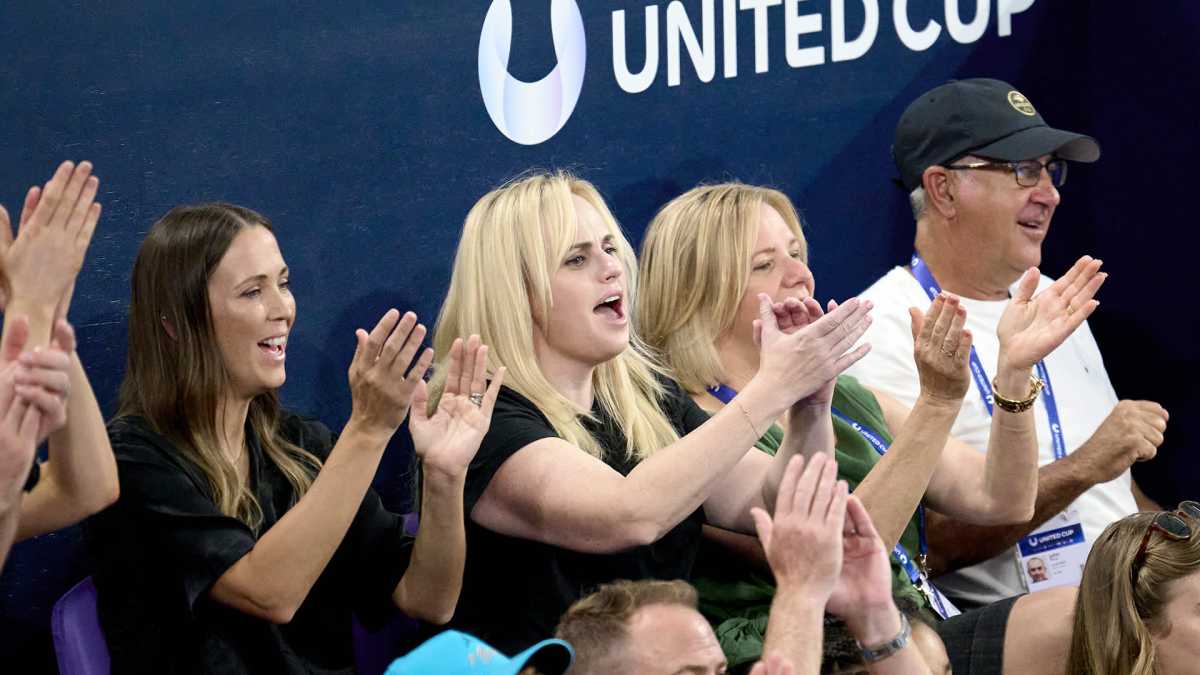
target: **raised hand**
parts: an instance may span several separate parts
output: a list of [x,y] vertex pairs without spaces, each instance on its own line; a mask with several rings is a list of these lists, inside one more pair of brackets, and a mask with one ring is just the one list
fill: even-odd
[[0,257],[11,286],[8,300],[16,303],[22,313],[35,311],[40,316],[35,324],[33,344],[41,344],[46,335],[39,335],[40,317],[44,313],[47,319],[65,317],[76,278],[101,213],[101,205],[94,202],[98,189],[98,179],[91,174],[92,165],[86,161],[76,165],[68,161],[62,163],[44,189],[33,187],[28,191],[20,217],[19,230],[14,240],[8,212],[0,207]]
[[1028,269],[1019,282],[1017,291],[998,324],[997,333],[1000,343],[1001,359],[1007,359],[1007,364],[1020,369],[1030,368],[1054,350],[1091,315],[1100,302],[1092,299],[1107,277],[1106,273],[1098,272],[1103,262],[1083,255],[1066,274],[1035,296],[1039,275],[1036,268]]
[[914,346],[914,358],[917,366],[920,386],[922,394],[937,400],[959,404],[969,387],[970,379],[968,364],[972,341],[972,334],[964,328],[966,313],[956,296],[943,292],[936,297],[925,315],[915,308],[909,308]]
[[[0,348],[0,409],[7,409],[11,403],[4,397],[13,396],[37,411],[39,422],[35,442],[40,444],[53,432],[63,427],[66,422],[66,404],[70,387],[70,377],[67,371],[71,364],[69,353],[75,349],[74,332],[64,320],[56,331],[61,335],[54,348],[23,351],[29,336],[29,326],[26,317],[20,316],[10,319],[13,323]],[[69,347],[69,352],[57,347],[58,343]]]
[[29,325],[26,316],[11,316],[7,316],[8,332],[0,346],[0,504],[4,503],[13,490],[19,490],[28,476],[37,445],[41,439],[38,434],[41,423],[41,415],[37,408],[17,393],[15,379],[22,367],[17,360],[29,336]]
[[445,387],[436,408],[431,415],[428,409],[428,394],[425,382],[418,383],[414,394],[412,415],[409,424],[415,450],[426,472],[441,471],[451,476],[464,475],[490,425],[491,414],[506,371],[502,366],[488,385],[486,380],[488,355],[488,347],[482,344],[478,335],[472,335],[464,342],[460,337],[452,344]]
[[[761,342],[759,375],[770,380],[773,388],[785,393],[791,403],[814,395],[869,351],[869,344],[853,347],[870,324],[869,312],[873,306],[869,301],[850,300],[818,318],[809,317],[809,323],[789,333],[782,329],[773,304],[767,294],[759,294],[760,310],[754,329]],[[819,314],[820,308],[815,301],[811,301]],[[809,301],[805,301],[805,311],[809,311]],[[789,311],[789,316],[795,316],[795,312]]]
[[[824,315],[819,303],[811,297],[802,300],[795,298],[787,298],[782,302],[771,304],[778,329],[785,334],[791,334],[816,321]],[[810,395],[793,403],[793,409],[812,406],[824,407],[831,403],[836,381],[836,374]],[[756,344],[761,345],[762,321],[754,321],[754,337]],[[830,299],[828,307],[830,312],[834,311],[838,306],[836,301]]]
[[882,613],[886,616],[895,617],[891,589],[892,573],[888,553],[863,504],[857,497],[850,495],[847,500],[845,525],[842,538],[843,558],[841,573],[826,606],[827,611],[843,619],[849,624],[855,623],[872,613]]
[[417,316],[410,311],[402,317],[396,309],[390,309],[369,333],[362,329],[356,331],[357,347],[349,369],[349,378],[352,400],[351,421],[363,426],[365,430],[391,436],[407,416],[415,392],[423,382],[423,378],[433,360],[433,349],[425,348],[414,365],[413,360],[426,334],[425,326],[417,324]]
[[796,455],[789,461],[779,487],[773,518],[760,508],[753,508],[751,512],[758,535],[780,591],[801,592],[816,602],[824,603],[833,591],[843,564],[842,532],[848,494],[847,483],[837,480],[837,462],[832,456],[822,453],[810,458],[806,467],[803,456]]
[[0,506],[9,507],[8,499],[24,485],[34,459],[40,422],[40,415],[37,409],[15,394],[13,382],[8,378],[0,378]]

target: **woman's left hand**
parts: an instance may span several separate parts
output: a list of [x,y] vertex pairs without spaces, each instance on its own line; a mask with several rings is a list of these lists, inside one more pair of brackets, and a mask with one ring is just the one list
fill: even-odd
[[503,367],[496,372],[489,385],[486,379],[488,346],[482,344],[478,335],[472,335],[464,342],[463,338],[456,339],[451,348],[447,377],[442,395],[433,413],[429,415],[427,384],[420,382],[414,395],[409,425],[416,453],[427,475],[434,472],[456,478],[464,475],[490,425],[492,411],[506,371]]
[[1093,297],[1108,275],[1098,272],[1103,262],[1083,255],[1065,275],[1035,296],[1039,275],[1037,268],[1030,268],[1020,280],[1017,291],[1001,318],[997,328],[1002,364],[1021,369],[1030,368],[1054,350],[1081,325],[1099,304]]

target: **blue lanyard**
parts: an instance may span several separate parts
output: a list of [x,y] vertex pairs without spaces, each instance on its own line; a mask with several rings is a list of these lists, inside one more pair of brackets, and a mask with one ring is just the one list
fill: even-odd
[[[873,448],[882,457],[889,448],[890,444],[871,428],[855,420],[836,408],[831,408],[832,414],[858,432]],[[902,545],[898,541],[893,550],[892,554],[901,564],[913,585],[919,587],[923,581],[921,570]],[[922,567],[928,548],[926,536],[924,507],[919,502],[916,509],[918,533],[918,550]],[[945,616],[945,608],[938,610]]]
[[[836,408],[832,408],[832,414],[847,424],[861,435],[880,456],[885,455],[890,444],[872,429],[846,415]],[[904,570],[913,585],[920,588],[925,581],[921,569],[904,547],[897,541],[892,554]],[[916,512],[918,531],[918,540],[920,560],[924,560],[928,548],[925,530],[925,517],[923,505],[918,504]],[[706,390],[726,405],[736,396],[737,392],[725,384],[719,384]],[[935,610],[944,618],[948,615],[940,597],[940,593],[932,592],[928,594],[936,604]]]
[[[1035,367],[1038,376],[1045,384],[1042,394],[1044,404],[1047,412],[1053,453],[1055,460],[1063,459],[1067,453],[1059,415],[1048,371],[1043,360],[1039,361]],[[989,415],[993,415],[993,400],[990,380],[973,344],[972,344],[969,363],[972,376]],[[912,273],[932,302],[942,290],[918,252],[914,252],[910,266]]]

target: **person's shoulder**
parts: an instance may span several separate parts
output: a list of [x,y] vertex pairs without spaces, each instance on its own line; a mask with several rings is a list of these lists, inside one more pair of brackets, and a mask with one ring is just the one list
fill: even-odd
[[667,407],[677,409],[689,409],[697,406],[689,393],[676,380],[668,378],[664,378],[662,383],[663,387],[665,400],[664,402]]
[[136,415],[127,415],[111,420],[108,425],[110,441],[117,463],[121,488],[121,500],[128,503],[132,495],[138,495],[137,499],[168,502],[193,488],[207,495],[207,481],[200,469],[187,460],[175,443],[155,429],[149,419]]
[[549,420],[531,399],[506,385],[502,385],[498,393],[493,414],[493,420],[500,418],[526,418],[541,421],[549,426]]
[[156,462],[167,461],[174,451],[174,445],[168,438],[156,431],[150,421],[140,415],[123,415],[112,420],[106,425],[111,445],[117,461],[131,461]]
[[859,294],[860,299],[870,300],[876,305],[875,314],[897,307],[906,310],[911,303],[913,297],[922,296],[922,290],[919,284],[906,267],[897,266],[878,279],[867,288]]

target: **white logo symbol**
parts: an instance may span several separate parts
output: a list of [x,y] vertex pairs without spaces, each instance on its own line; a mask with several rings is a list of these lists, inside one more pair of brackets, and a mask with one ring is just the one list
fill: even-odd
[[479,44],[479,77],[481,94],[490,117],[500,132],[516,143],[530,145],[542,143],[557,133],[570,117],[580,95],[585,71],[586,47],[583,21],[575,0],[551,0],[551,28],[557,63],[553,70],[539,81],[530,83],[517,80],[508,73],[508,64],[512,32],[512,12],[509,0],[493,0],[484,21]]

